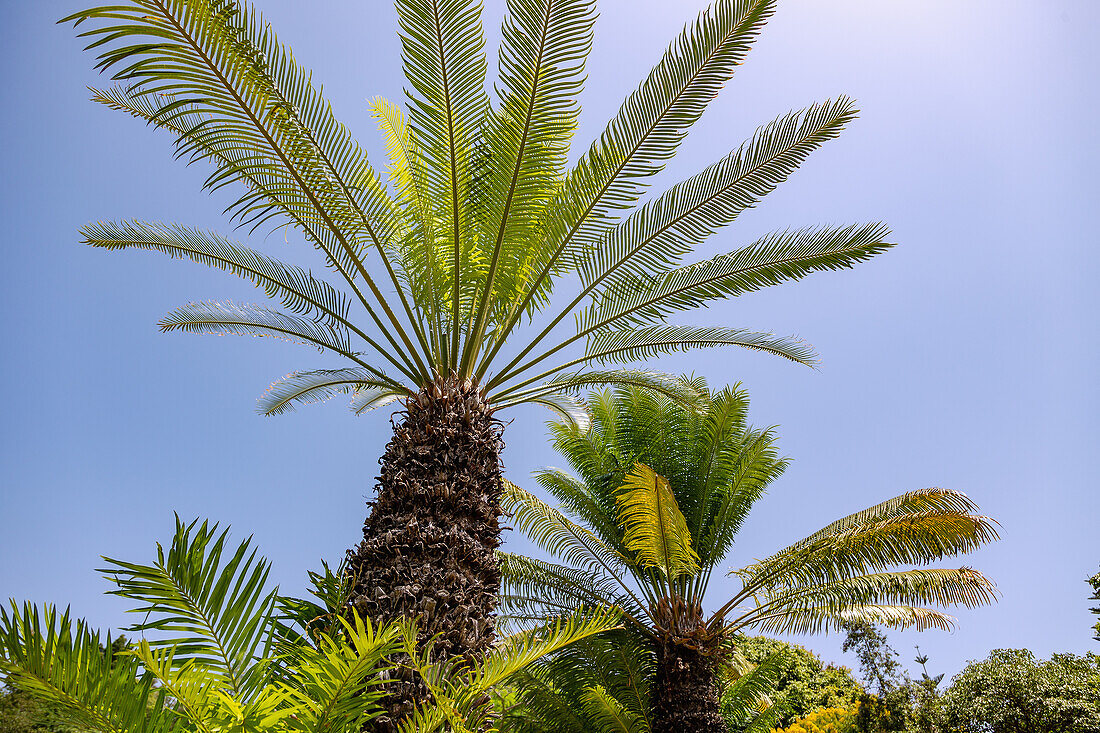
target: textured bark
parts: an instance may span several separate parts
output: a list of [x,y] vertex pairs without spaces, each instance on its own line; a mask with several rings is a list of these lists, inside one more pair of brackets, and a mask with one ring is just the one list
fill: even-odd
[[653,733],[728,733],[720,711],[718,672],[722,651],[721,636],[712,632],[704,622],[701,608],[687,606],[679,600],[660,600],[654,614],[658,631],[656,680],[652,690]]
[[[483,396],[474,385],[450,379],[434,383],[408,402],[382,459],[377,498],[364,525],[364,541],[349,554],[349,571],[355,579],[353,603],[360,615],[382,623],[401,618],[420,618],[422,641],[437,635],[434,651],[437,656],[475,658],[487,651],[495,637],[495,612],[500,586],[500,574],[494,554],[500,543],[500,520],[502,425],[492,414]],[[399,669],[388,684],[387,715],[372,725],[375,730],[388,733],[428,692],[412,671]]]

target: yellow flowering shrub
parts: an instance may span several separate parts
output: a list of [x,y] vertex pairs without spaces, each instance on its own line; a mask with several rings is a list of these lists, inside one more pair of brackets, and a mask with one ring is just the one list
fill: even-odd
[[837,707],[820,709],[794,722],[790,727],[783,729],[773,729],[772,733],[856,733],[856,719],[859,705],[857,703],[849,707]]

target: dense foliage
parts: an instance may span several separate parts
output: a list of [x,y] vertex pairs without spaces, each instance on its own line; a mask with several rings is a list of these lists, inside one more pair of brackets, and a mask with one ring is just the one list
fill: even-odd
[[[775,682],[765,693],[782,713],[777,722],[779,727],[788,726],[820,709],[853,709],[854,704],[860,700],[863,690],[848,668],[825,664],[812,652],[801,646],[762,636],[742,637],[735,639],[735,647],[738,653],[753,664],[760,664],[773,657],[779,659]],[[735,733],[744,727],[743,721],[727,719],[727,723]]]
[[1100,733],[1100,655],[1055,654],[1047,661],[1038,660],[1029,650],[994,650],[987,659],[971,663],[955,678],[943,697],[946,729],[964,733]]
[[116,639],[103,636],[56,608],[14,604],[0,610],[0,672],[4,683],[44,702],[60,722],[94,733],[352,733],[384,714],[385,682],[397,665],[412,667],[433,692],[398,728],[404,733],[493,729],[497,691],[529,664],[570,644],[615,627],[616,617],[606,614],[575,615],[502,640],[477,664],[434,659],[429,646],[420,645],[415,620],[379,627],[352,614],[353,622],[344,618],[348,584],[342,575],[328,571],[312,575],[314,599],[285,598],[267,584],[269,564],[245,541],[235,548],[227,545],[228,532],[204,523],[179,523],[168,550],[158,545],[156,560],[147,564],[108,559],[105,571],[116,586],[112,593],[128,600],[141,620],[129,627],[139,640],[123,652]]

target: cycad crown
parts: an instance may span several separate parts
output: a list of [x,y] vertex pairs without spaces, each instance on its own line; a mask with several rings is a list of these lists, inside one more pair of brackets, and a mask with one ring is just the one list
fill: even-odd
[[[739,328],[674,325],[667,320],[682,311],[821,270],[848,267],[888,248],[881,223],[777,232],[712,260],[683,264],[691,249],[759,201],[856,115],[852,102],[843,97],[776,118],[731,154],[639,206],[650,177],[661,170],[711,99],[730,78],[773,11],[774,0],[719,0],[685,29],[575,165],[567,163],[595,16],[593,0],[508,0],[493,99],[489,97],[481,5],[474,0],[397,0],[408,95],[404,110],[381,98],[371,103],[390,155],[385,181],[303,69],[252,5],[232,0],[126,0],[74,14],[64,20],[95,25],[82,33],[121,85],[94,92],[95,99],[173,133],[179,157],[213,164],[208,189],[244,184],[227,210],[241,225],[291,227],[316,248],[341,288],[218,235],[177,225],[103,221],[83,228],[85,242],[108,249],[148,249],[230,271],[255,283],[287,309],[211,301],[194,302],[165,316],[161,329],[274,336],[304,342],[344,358],[348,367],[295,373],[275,383],[259,403],[266,415],[349,392],[356,413],[417,392],[434,380],[452,378],[480,386],[496,409],[536,401],[568,416],[578,414],[570,393],[599,384],[643,384],[670,392],[676,385],[657,373],[615,366],[687,348],[737,345],[812,364],[813,351],[801,342]],[[576,282],[575,292],[550,299],[556,285]],[[512,336],[536,317],[540,330]]]

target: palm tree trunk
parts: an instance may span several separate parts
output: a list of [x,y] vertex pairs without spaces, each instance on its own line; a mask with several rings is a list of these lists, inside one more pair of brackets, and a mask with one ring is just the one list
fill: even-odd
[[661,644],[658,650],[657,674],[653,691],[653,733],[727,733],[727,727],[721,714],[720,708],[716,657],[685,645],[672,643]]
[[[438,658],[476,658],[485,652],[495,639],[495,612],[501,579],[494,552],[500,543],[500,520],[502,423],[494,417],[483,395],[473,384],[453,379],[438,380],[406,403],[406,407],[383,456],[376,500],[364,526],[364,539],[357,549],[349,552],[349,571],[355,580],[353,603],[360,615],[382,623],[401,618],[420,618],[422,640],[436,636],[434,651]],[[422,683],[408,670],[398,670],[388,688],[387,715],[375,724],[376,730],[388,732],[428,694]]]
[[658,627],[656,680],[652,688],[652,733],[727,733],[727,727],[721,714],[719,698],[718,670],[722,652],[722,636],[710,630],[704,620],[701,606],[676,598],[661,598],[653,610],[653,617]]

